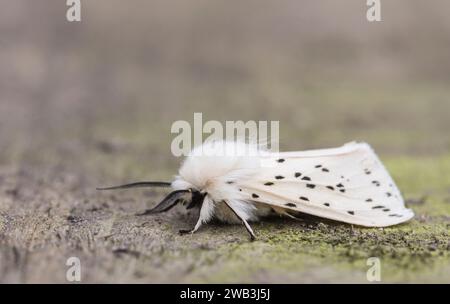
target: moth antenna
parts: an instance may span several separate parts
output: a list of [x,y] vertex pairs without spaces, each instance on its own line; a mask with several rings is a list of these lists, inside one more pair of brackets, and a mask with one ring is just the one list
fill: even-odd
[[117,186],[98,188],[95,189],[98,190],[106,190],[125,189],[133,188],[150,187],[170,187],[171,183],[170,182],[152,181],[145,181],[143,182],[138,182],[127,184]]
[[165,212],[169,210],[179,203],[179,197],[184,194],[189,192],[190,194],[191,190],[177,190],[168,194],[158,205],[151,209],[147,210],[142,213],[137,214],[135,214],[139,216],[151,214]]

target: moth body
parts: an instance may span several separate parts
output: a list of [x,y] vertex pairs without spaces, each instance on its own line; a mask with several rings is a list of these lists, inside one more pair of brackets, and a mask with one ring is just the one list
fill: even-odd
[[[187,208],[200,207],[199,218],[194,228],[183,232],[195,232],[205,223],[214,218],[226,223],[243,223],[253,239],[256,236],[248,223],[275,214],[294,218],[299,212],[356,225],[371,227],[383,227],[402,223],[412,218],[414,214],[411,210],[406,208],[400,192],[389,174],[370,146],[364,143],[350,143],[338,148],[293,152],[273,153],[259,149],[257,144],[248,144],[237,141],[211,141],[193,149],[181,166],[173,182],[158,184],[171,187],[174,191],[155,207],[143,214],[167,211],[181,201],[185,201]],[[129,184],[112,188],[130,187]],[[155,181],[146,184],[155,186]],[[137,183],[140,187],[146,183]]]

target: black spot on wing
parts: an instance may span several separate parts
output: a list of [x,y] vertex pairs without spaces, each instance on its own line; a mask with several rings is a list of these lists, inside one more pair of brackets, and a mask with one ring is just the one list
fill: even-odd
[[387,212],[391,210],[387,208],[386,208],[381,211]]
[[373,206],[372,209],[381,209],[385,208],[385,206],[377,205],[378,206]]
[[282,163],[286,160],[284,159],[278,159],[277,161],[278,163]]
[[267,182],[263,184],[266,186],[271,186],[275,184],[272,182]]
[[254,193],[252,194],[252,198],[259,198],[259,195],[258,195]]
[[301,200],[305,201],[309,201],[310,200],[306,197],[302,197],[304,196],[300,197]]
[[278,175],[274,177],[276,178],[274,179],[280,180],[286,178],[284,176]]
[[311,184],[310,184],[305,185],[309,188],[314,189],[316,186],[317,185]]
[[393,217],[402,217],[402,215],[396,214],[391,214],[388,216]]
[[325,172],[330,172],[329,169],[325,168],[322,168],[322,171]]
[[296,204],[292,203],[286,203],[285,206],[292,207],[296,207]]
[[296,172],[294,176],[297,178],[301,176],[301,173],[300,172]]
[[347,211],[348,214],[353,215],[356,213],[353,211]]
[[393,195],[389,192],[387,192],[386,195],[387,197],[391,197]]
[[342,188],[345,186],[341,183],[340,183],[336,185],[337,186],[335,187]]
[[366,202],[370,202],[374,201],[370,198],[366,199]]
[[373,184],[378,187],[382,184],[378,181],[374,180],[373,182],[372,180],[372,184]]
[[341,193],[345,193],[347,191],[345,189],[341,189],[339,190]]
[[315,168],[321,168],[323,166],[321,165],[316,165]]
[[334,191],[334,187],[332,186],[327,186],[325,187],[331,190]]
[[325,203],[322,205],[329,207],[331,205],[329,203]]
[[229,184],[233,184],[235,182],[233,181],[228,181],[225,183]]
[[307,181],[311,181],[311,178],[307,176],[305,176],[301,179]]

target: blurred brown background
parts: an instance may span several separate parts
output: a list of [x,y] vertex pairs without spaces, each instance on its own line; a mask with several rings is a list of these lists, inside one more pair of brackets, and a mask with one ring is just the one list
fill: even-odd
[[442,152],[448,150],[450,60],[450,25],[448,1],[382,1],[382,22],[367,22],[365,1],[354,0],[341,3],[334,1],[242,1],[233,5],[226,1],[112,1],[108,0],[82,1],[82,22],[68,23],[65,18],[66,8],[65,1],[2,1],[0,17],[1,113],[0,126],[2,151],[11,149],[28,150],[23,147],[53,138],[51,145],[57,147],[68,141],[118,138],[125,141],[137,140],[155,143],[167,154],[171,138],[170,127],[174,120],[182,119],[192,121],[192,111],[203,111],[205,120],[281,120],[281,147],[296,149],[337,144],[354,139],[365,139],[387,152],[416,153]]
[[[94,193],[94,186],[143,178],[170,179],[180,162],[170,155],[170,126],[177,119],[192,121],[194,112],[203,112],[204,120],[280,120],[280,146],[284,151],[340,145],[350,140],[362,140],[370,142],[383,157],[404,155],[433,157],[447,153],[450,147],[450,2],[443,0],[382,0],[382,22],[367,22],[366,17],[367,6],[363,0],[249,1],[172,0],[156,1],[82,0],[81,22],[67,23],[65,0],[0,0],[0,179],[3,198],[0,231],[9,246],[26,246],[31,250],[54,239],[45,233],[52,230],[40,216],[94,209],[103,201],[111,200]],[[144,208],[146,203],[129,194],[120,206],[129,212]],[[40,239],[19,234],[23,225],[42,234]],[[39,215],[36,228],[20,216],[31,212]],[[22,270],[19,281],[40,281],[38,273],[28,274]]]

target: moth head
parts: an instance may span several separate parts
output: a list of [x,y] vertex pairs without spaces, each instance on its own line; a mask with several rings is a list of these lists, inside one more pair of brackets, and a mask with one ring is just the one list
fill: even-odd
[[[207,193],[193,188],[188,188],[182,189],[175,190],[171,192],[158,204],[154,208],[146,210],[143,212],[136,215],[145,215],[165,212],[169,210],[179,203],[183,203],[186,207],[188,209],[201,206]],[[171,183],[169,182],[153,181],[149,182],[138,182],[121,185],[117,186],[101,188],[97,188],[97,190],[105,190],[128,189],[132,188],[153,187],[171,187]]]

